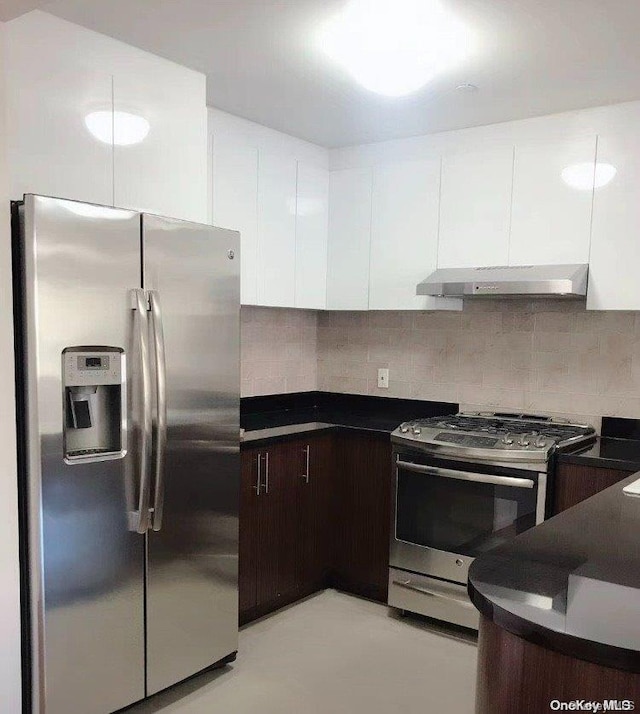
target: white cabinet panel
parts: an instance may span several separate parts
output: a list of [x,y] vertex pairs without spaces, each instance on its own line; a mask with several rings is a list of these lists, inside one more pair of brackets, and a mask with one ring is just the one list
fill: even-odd
[[292,307],[295,300],[295,268],[296,212],[296,180],[297,168],[295,159],[285,156],[260,151],[258,171],[258,253],[259,257],[258,280],[258,305]]
[[469,267],[507,264],[513,168],[513,147],[497,147],[490,150],[444,156],[442,162],[441,195],[438,267]]
[[374,167],[373,186],[370,268],[369,309],[387,310],[432,309],[439,307],[461,308],[461,301],[449,301],[423,296],[416,296],[416,285],[434,270],[437,264],[440,178],[440,160],[433,160],[405,162]]
[[140,61],[135,71],[129,73],[118,68],[114,77],[114,110],[144,117],[150,124],[149,133],[141,143],[125,146],[114,146],[115,205],[200,222],[207,222],[207,140],[205,79],[203,75],[154,57],[150,56],[146,61]]
[[594,190],[593,216],[587,308],[605,310],[640,310],[640,280],[639,275],[640,255],[640,137],[636,127],[630,127],[628,133],[624,132],[598,135],[597,164],[611,164],[618,172],[608,184]]
[[109,205],[113,203],[112,145],[100,142],[90,134],[85,125],[85,116],[94,111],[112,111],[112,79],[110,74],[57,63],[54,57],[46,70],[42,65],[42,59],[32,43],[27,47],[16,46],[20,39],[7,34],[16,41],[9,43],[7,62],[7,89],[8,151],[11,197],[17,199],[29,192]]
[[[509,264],[514,265],[566,263],[588,263],[596,140],[595,136],[515,146],[514,174]],[[578,184],[571,185],[563,179],[563,169],[572,168],[577,174]]]
[[327,253],[328,227],[329,173],[326,169],[299,161],[297,169],[296,232],[295,297],[295,306],[301,308],[322,309],[326,307]]
[[258,216],[257,212],[258,190],[258,149],[219,135],[213,137],[212,176],[212,221],[214,225],[239,231],[241,238],[241,304],[257,304],[258,249]]
[[370,168],[333,171],[330,176],[328,264],[327,273],[327,308],[338,310],[366,310],[368,306],[372,194],[372,172]]

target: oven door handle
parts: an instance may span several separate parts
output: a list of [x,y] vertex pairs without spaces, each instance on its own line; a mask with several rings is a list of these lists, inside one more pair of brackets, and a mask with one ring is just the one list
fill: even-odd
[[397,468],[428,475],[467,481],[510,487],[533,489],[536,483],[531,479],[477,473],[447,469],[436,467],[431,467],[404,461],[398,459],[396,462]]

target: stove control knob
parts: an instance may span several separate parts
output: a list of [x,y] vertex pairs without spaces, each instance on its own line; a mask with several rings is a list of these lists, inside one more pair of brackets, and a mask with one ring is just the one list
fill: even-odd
[[515,442],[509,433],[506,433],[501,440],[502,443],[506,445],[511,445]]
[[518,441],[518,445],[521,446],[525,447],[529,445],[531,443],[529,437],[526,435],[521,435]]
[[535,441],[535,446],[538,448],[543,448],[547,445],[547,441],[545,437],[543,436],[538,436]]
[[412,429],[412,433],[417,436],[421,434],[421,428],[418,426],[414,426]]
[[409,425],[406,423],[402,423],[399,428],[401,433],[408,433],[409,429]]

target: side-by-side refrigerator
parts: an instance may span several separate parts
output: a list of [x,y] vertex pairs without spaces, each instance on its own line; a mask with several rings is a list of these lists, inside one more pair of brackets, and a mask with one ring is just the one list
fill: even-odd
[[30,711],[39,714],[109,714],[168,687],[200,671],[234,660],[238,641],[237,565],[238,561],[239,441],[239,236],[235,232],[148,214],[32,195],[13,205],[13,227],[17,370],[25,632],[25,693]]

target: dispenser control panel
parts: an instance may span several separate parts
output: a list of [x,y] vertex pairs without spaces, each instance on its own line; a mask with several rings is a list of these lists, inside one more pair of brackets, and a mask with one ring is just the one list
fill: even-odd
[[121,384],[122,380],[122,361],[120,352],[101,352],[88,350],[83,352],[69,351],[64,354],[64,380],[65,386],[92,386]]

